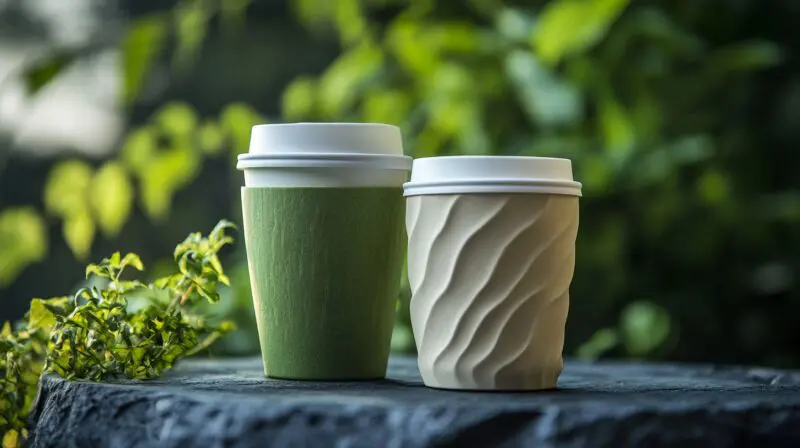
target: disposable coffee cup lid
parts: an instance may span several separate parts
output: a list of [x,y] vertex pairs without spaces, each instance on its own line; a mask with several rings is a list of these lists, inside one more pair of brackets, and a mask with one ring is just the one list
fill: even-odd
[[257,125],[252,128],[249,152],[239,156],[238,169],[278,168],[283,167],[299,168],[320,167],[344,167],[373,168],[408,171],[411,167],[411,158],[403,154],[402,140],[400,130],[395,126],[377,123],[291,123]]
[[404,196],[448,194],[485,193],[536,193],[581,196],[582,185],[573,179],[571,160],[567,159],[538,157],[506,156],[446,156],[440,157],[421,158],[414,160],[410,182],[404,184]]

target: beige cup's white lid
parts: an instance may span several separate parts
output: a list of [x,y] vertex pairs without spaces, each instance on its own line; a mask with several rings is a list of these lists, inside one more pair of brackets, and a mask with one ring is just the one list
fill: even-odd
[[440,157],[421,158],[414,160],[410,182],[404,184],[404,196],[474,193],[539,193],[581,196],[581,184],[573,180],[572,165],[570,159],[512,156],[446,156]]

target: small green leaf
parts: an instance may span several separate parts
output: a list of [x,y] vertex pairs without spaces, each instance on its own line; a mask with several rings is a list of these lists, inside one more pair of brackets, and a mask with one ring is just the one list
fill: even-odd
[[43,330],[48,333],[56,322],[55,316],[45,305],[45,301],[41,299],[33,299],[30,305],[28,321],[28,328],[31,330]]
[[169,21],[166,15],[156,14],[139,18],[128,25],[126,34],[123,40],[121,49],[124,78],[123,89],[123,96],[126,102],[130,103],[134,101],[143,87],[147,75],[155,60],[161,53],[169,26]]
[[636,143],[635,128],[626,110],[614,98],[607,96],[599,105],[599,117],[601,130],[607,151],[616,168],[624,166],[629,159]]
[[121,267],[125,267],[129,266],[133,267],[139,271],[144,271],[144,266],[140,258],[137,254],[131,253],[126,254],[121,263]]
[[90,192],[91,203],[100,228],[108,237],[114,237],[118,235],[130,214],[133,205],[134,191],[126,171],[119,162],[108,162],[98,170],[93,180]]

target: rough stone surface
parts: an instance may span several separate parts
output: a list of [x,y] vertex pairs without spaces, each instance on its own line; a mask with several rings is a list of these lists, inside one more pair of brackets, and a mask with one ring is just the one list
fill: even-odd
[[609,363],[568,363],[556,390],[530,393],[485,393],[442,391],[423,387],[413,358],[396,358],[391,360],[388,380],[363,383],[310,383],[264,379],[258,359],[186,362],[161,380],[144,383],[95,384],[65,381],[51,376],[43,379],[32,421],[31,447],[246,447],[291,446],[393,447],[452,446],[621,447],[632,446],[800,446],[800,373],[771,370],[690,365]]

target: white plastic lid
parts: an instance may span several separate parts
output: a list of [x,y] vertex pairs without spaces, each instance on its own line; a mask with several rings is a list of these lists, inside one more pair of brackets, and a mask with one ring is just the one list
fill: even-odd
[[289,124],[271,124],[257,125],[252,128],[249,155],[264,155],[308,153],[347,153],[364,154],[403,155],[402,139],[399,128],[391,125],[374,123],[293,123]]
[[411,158],[403,154],[402,140],[399,128],[391,125],[375,123],[293,123],[289,124],[271,124],[257,125],[252,128],[249,153],[240,155],[237,167],[241,169],[275,168],[286,167],[298,168],[359,167],[409,171],[411,167]]
[[439,157],[422,158],[414,160],[410,182],[404,184],[404,196],[474,193],[539,193],[581,196],[581,184],[573,180],[571,161],[567,159],[536,157],[508,156],[445,156]]

